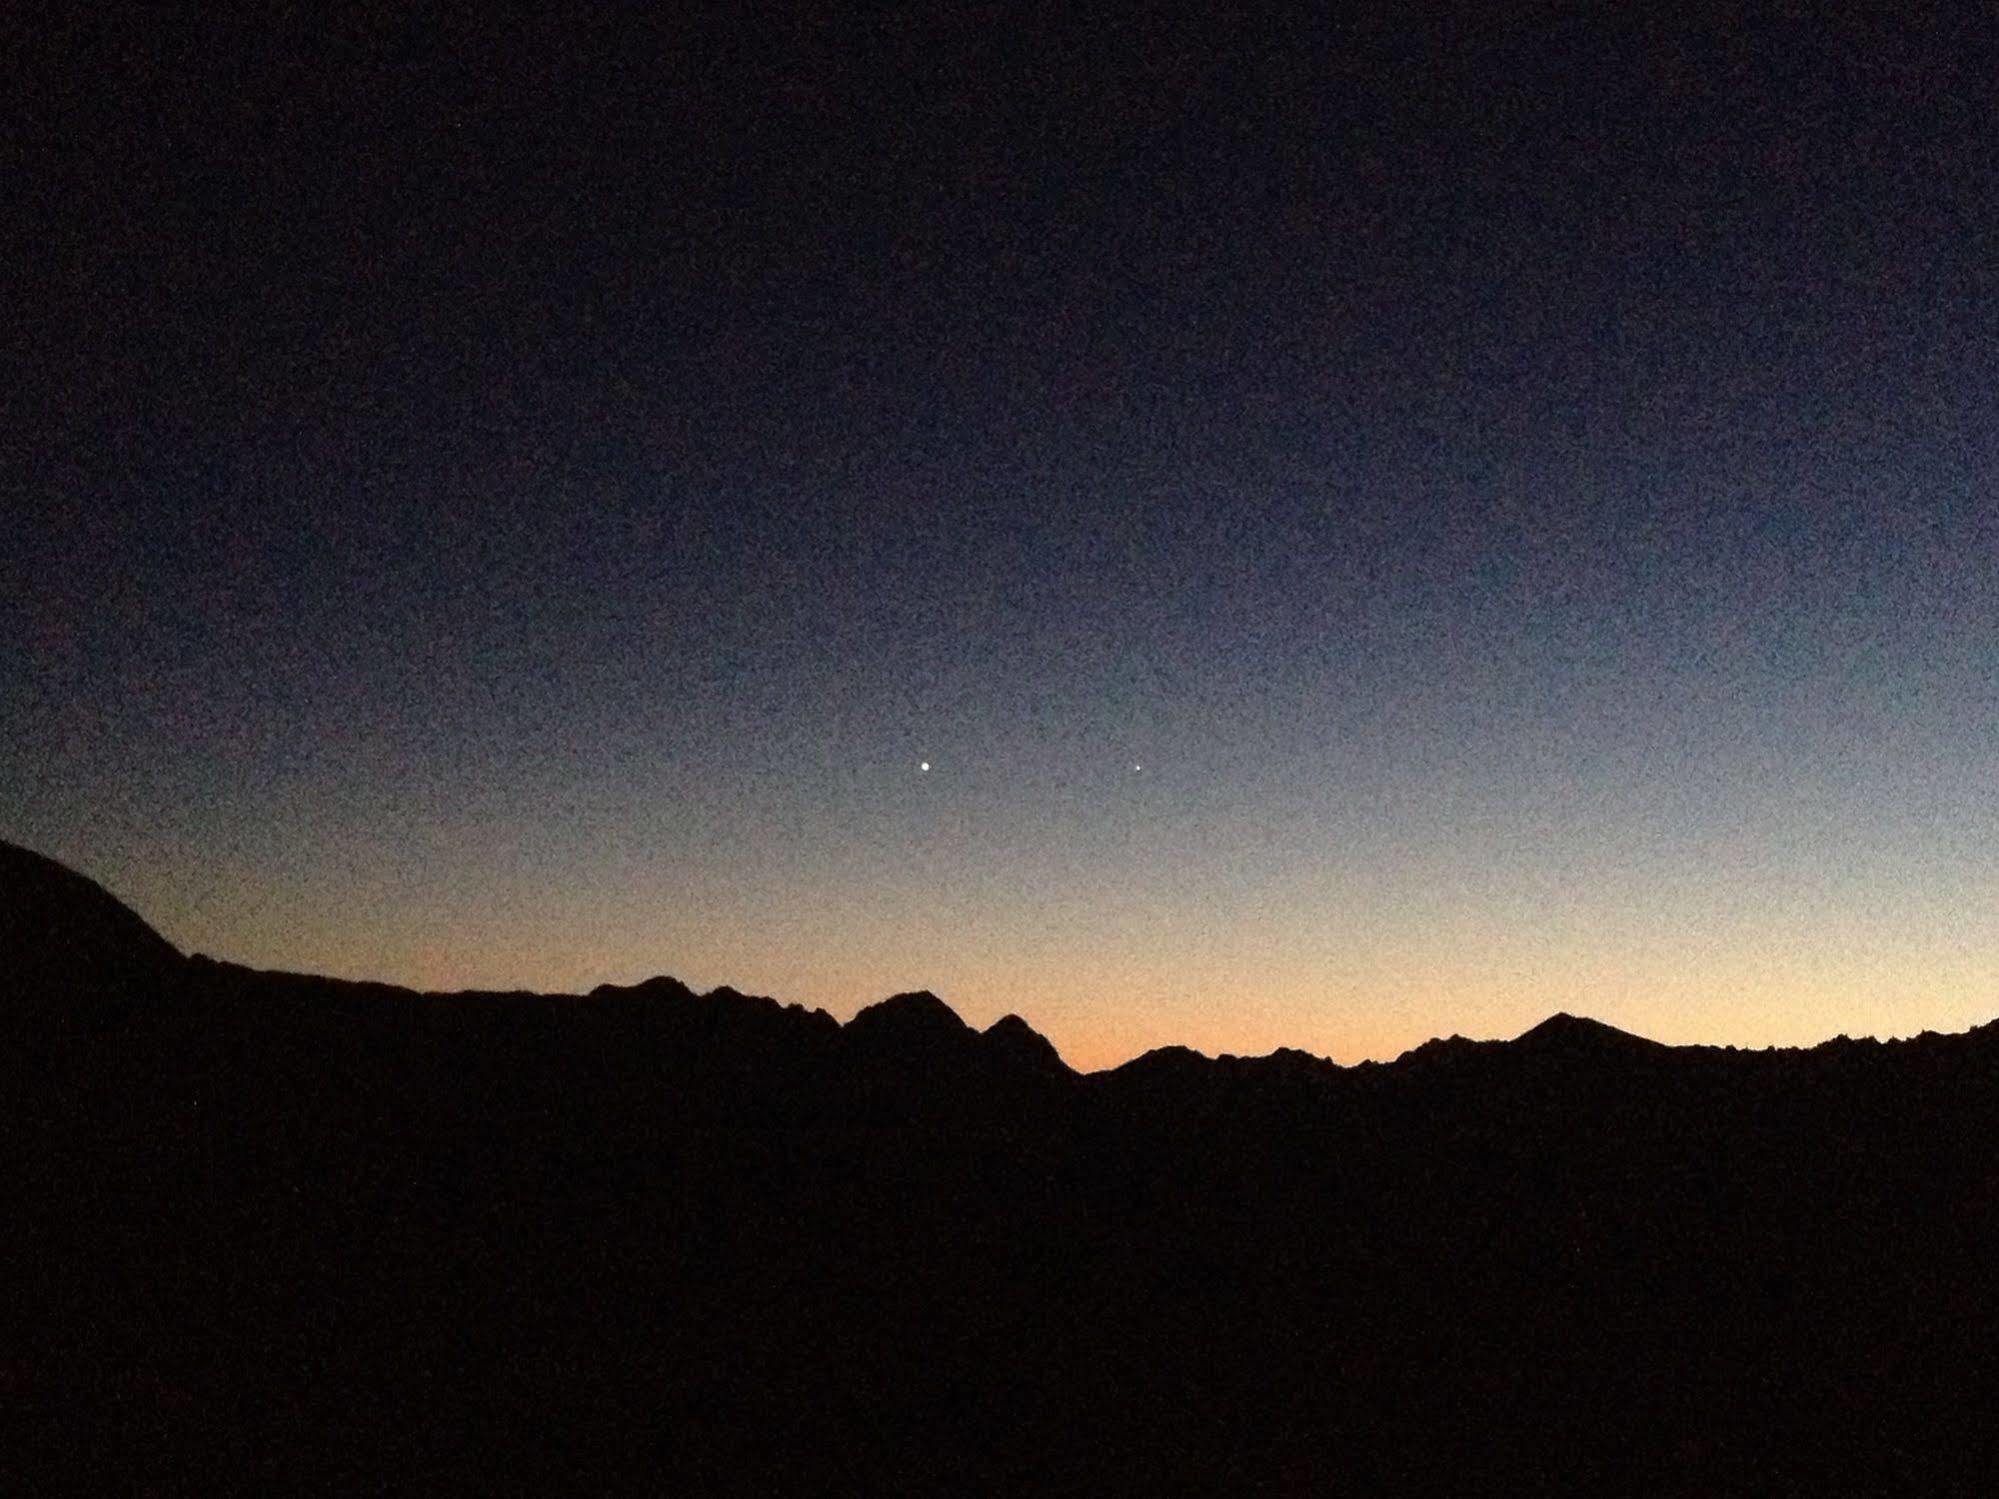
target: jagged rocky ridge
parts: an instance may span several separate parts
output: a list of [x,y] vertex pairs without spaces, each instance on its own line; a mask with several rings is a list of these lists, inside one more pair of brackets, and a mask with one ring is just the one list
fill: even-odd
[[1560,1015],[1511,1042],[1432,1041],[1391,1064],[1345,1068],[1295,1051],[1220,1060],[1169,1047],[1102,1074],[1078,1075],[1018,1016],[977,1033],[932,994],[897,995],[841,1025],[822,1012],[664,978],[572,996],[422,994],[184,958],[99,887],[35,854],[0,844],[0,1083],[8,1211],[0,1235],[13,1293],[0,1306],[0,1459],[12,1487],[615,1486],[652,1489],[1049,1491],[1598,1488],[1673,1491],[1955,1484],[1990,1460],[1991,1335],[1999,1294],[1999,1030],[1769,1053],[1669,1047]]

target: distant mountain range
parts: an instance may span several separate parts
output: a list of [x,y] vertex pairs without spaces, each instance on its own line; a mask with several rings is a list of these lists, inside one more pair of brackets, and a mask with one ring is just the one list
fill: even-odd
[[185,958],[97,884],[35,853],[0,843],[0,1267],[0,1491],[627,1488],[689,1492],[1959,1492],[1994,1469],[1999,1333],[1999,1030],[1765,1052],[1666,1046],[1564,1014],[1509,1042],[1431,1041],[1392,1063],[1345,1067],[1295,1051],[1219,1060],[1169,1046],[1103,1073],[1078,1074],[1017,1015],[976,1032],[931,993],[898,994],[839,1024],[823,1012],[665,978],[573,996],[421,993]]

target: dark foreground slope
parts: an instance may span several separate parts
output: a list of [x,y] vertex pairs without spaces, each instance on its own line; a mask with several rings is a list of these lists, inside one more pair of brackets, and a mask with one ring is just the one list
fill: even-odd
[[1017,1019],[977,1034],[932,995],[899,995],[841,1027],[822,1013],[664,980],[577,997],[417,994],[184,959],[99,888],[36,856],[0,845],[0,1187],[0,1490],[559,1489],[798,1492],[1954,1491],[1990,1474],[1999,1238],[1999,1037],[1992,1029],[1889,1045],[1841,1042],[1790,1054],[1668,1048],[1564,1016],[1510,1043],[1434,1042],[1392,1065],[1346,1069],[1297,1053],[1219,1061],[1168,1049],[1109,1073],[1079,1077]]

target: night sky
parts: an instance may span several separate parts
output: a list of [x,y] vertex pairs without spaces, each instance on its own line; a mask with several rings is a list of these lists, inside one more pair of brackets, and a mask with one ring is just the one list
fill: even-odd
[[99,877],[181,946],[251,963],[438,987],[577,989],[664,972],[850,1013],[898,989],[933,988],[975,1025],[1018,1010],[1085,1068],[1163,1045],[1386,1058],[1434,1034],[1509,1035],[1562,1008],[1668,1040],[1763,1045],[1963,1027],[1999,1014],[1999,119],[1981,35],[1795,9],[1623,21],[1620,7],[1361,8],[1311,26],[1033,4],[798,9],[725,4],[656,22],[417,25],[392,8],[338,22],[270,6],[251,24],[12,13],[0,179],[0,831]]

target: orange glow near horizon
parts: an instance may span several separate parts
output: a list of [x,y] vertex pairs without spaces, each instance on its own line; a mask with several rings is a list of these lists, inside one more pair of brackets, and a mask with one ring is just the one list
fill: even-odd
[[1252,1056],[1289,1046],[1344,1063],[1390,1059],[1434,1036],[1511,1037],[1563,1009],[1673,1044],[1805,1046],[1841,1033],[1885,1038],[1978,1025],[1999,1011],[1999,937],[1976,916],[1996,892],[1968,886],[1948,906],[1926,891],[1921,907],[1876,897],[1868,910],[1848,891],[1720,903],[1701,894],[1639,910],[1612,888],[1579,886],[1533,910],[1494,896],[1452,903],[1433,889],[1368,903],[1325,890],[1214,915],[1206,926],[1181,902],[1039,908],[995,902],[986,921],[964,900],[782,898],[757,892],[758,908],[692,894],[667,902],[637,883],[422,900],[381,898],[356,909],[315,883],[264,889],[255,904],[189,896],[189,885],[131,869],[111,887],[181,947],[236,961],[435,989],[526,989],[566,993],[668,973],[702,990],[723,984],[828,1011],[841,1020],[895,991],[929,988],[976,1028],[1015,1012],[1048,1037],[1079,1071],[1115,1066],[1159,1045]]

